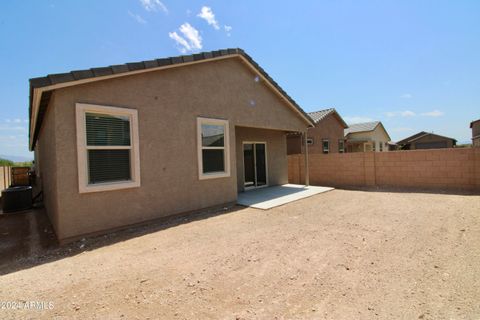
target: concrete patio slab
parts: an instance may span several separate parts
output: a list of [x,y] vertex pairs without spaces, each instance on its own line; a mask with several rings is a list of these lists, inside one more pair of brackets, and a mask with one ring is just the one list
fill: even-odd
[[240,193],[238,195],[237,203],[240,205],[266,210],[308,197],[318,194],[333,190],[334,188],[327,187],[309,186],[290,184],[284,184],[286,185],[275,186],[252,190]]

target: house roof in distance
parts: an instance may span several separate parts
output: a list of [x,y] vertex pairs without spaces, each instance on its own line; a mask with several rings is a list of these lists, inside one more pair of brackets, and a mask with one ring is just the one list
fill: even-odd
[[[52,91],[59,88],[81,84],[94,81],[99,81],[115,77],[126,76],[143,72],[160,70],[172,67],[185,66],[200,62],[204,62],[227,58],[239,57],[254,69],[282,97],[300,114],[309,125],[315,124],[310,117],[280,86],[270,75],[243,50],[239,48],[230,48],[219,50],[193,54],[142,61],[89,69],[79,70],[57,74],[50,74],[46,76],[30,79],[30,91],[29,108],[30,130],[29,134],[30,144],[30,148],[32,151],[37,139],[44,113],[48,104]],[[38,105],[38,112],[32,112],[37,103]]]
[[345,130],[345,135],[347,135],[351,133],[364,132],[373,131],[380,123],[380,121],[374,121],[372,122],[358,123],[350,125]]
[[350,125],[349,126],[349,127],[344,130],[344,135],[346,136],[350,134],[358,133],[363,132],[369,132],[373,131],[379,126],[381,126],[388,138],[388,140],[392,140],[391,139],[388,133],[383,125],[380,121],[374,121],[370,122],[358,123]]
[[432,135],[435,136],[445,139],[451,140],[456,142],[457,140],[453,138],[448,137],[436,134],[432,132],[432,133],[422,131],[418,133],[408,137],[402,140],[397,142],[397,144],[402,145],[403,145],[414,142],[415,141],[426,136]]
[[308,114],[316,124],[324,119],[329,115],[333,113],[346,129],[348,126],[342,118],[335,109],[336,108],[329,108],[327,109],[321,110],[313,112],[309,112]]

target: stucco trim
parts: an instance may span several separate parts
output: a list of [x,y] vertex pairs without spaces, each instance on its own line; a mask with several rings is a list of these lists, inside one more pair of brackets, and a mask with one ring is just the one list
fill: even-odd
[[[79,193],[85,193],[117,190],[129,188],[140,187],[140,165],[139,146],[138,123],[138,113],[136,109],[114,107],[80,103],[76,103],[76,122],[77,144],[77,155],[78,173]],[[121,115],[129,116],[130,120],[131,145],[129,148],[131,151],[131,181],[113,182],[90,185],[88,182],[88,167],[86,139],[85,116],[87,112]],[[112,149],[107,147],[103,147],[100,149]]]

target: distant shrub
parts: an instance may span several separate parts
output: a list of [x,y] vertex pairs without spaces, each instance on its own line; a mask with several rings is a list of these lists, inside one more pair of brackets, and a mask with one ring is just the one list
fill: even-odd
[[13,166],[16,164],[13,161],[5,159],[0,158],[0,166]]
[[31,167],[32,165],[32,161],[28,161],[24,162],[16,162],[15,161],[14,166],[21,167]]

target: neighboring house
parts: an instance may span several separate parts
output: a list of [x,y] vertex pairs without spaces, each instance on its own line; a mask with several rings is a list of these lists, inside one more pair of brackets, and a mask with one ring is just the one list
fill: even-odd
[[[347,125],[334,108],[308,113],[315,123],[315,127],[308,129],[307,139],[308,151],[310,153],[341,153],[345,152],[345,146],[344,129],[347,128]],[[298,154],[304,152],[304,145],[301,134],[289,134],[287,137],[287,154]]]
[[401,150],[431,149],[452,148],[457,144],[455,139],[439,135],[422,131],[416,134],[397,142],[397,144]]
[[470,127],[472,130],[472,143],[473,147],[480,147],[480,119],[472,122],[471,121]]
[[251,188],[288,183],[286,134],[290,132],[307,132],[307,127],[315,125],[310,117],[241,49],[230,49],[203,53],[51,75],[30,80],[30,149],[35,151],[39,184],[43,190],[45,207],[59,239],[69,241],[88,234],[97,233],[151,220],[236,202],[238,192]]
[[388,152],[390,148],[390,144],[391,138],[381,122],[377,121],[371,122],[353,124],[344,130],[346,141],[347,139],[347,152],[367,152],[371,151],[378,152]]

